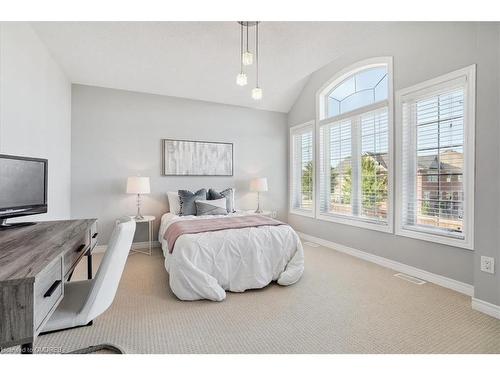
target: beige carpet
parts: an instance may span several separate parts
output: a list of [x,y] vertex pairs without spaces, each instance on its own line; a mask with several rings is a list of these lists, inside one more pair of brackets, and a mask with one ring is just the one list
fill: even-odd
[[[93,326],[42,336],[35,343],[36,347],[61,347],[64,352],[101,343],[116,344],[128,353],[500,353],[500,321],[471,309],[469,297],[429,283],[419,286],[394,277],[393,271],[323,247],[306,249],[306,272],[296,286],[282,287],[274,284],[264,289],[242,293],[228,293],[227,299],[220,303],[206,301],[186,302],[177,300],[168,287],[168,277],[163,265],[163,258],[158,248],[152,257],[141,254],[132,254],[129,258],[115,301],[108,311],[96,319]],[[86,270],[83,263],[74,278],[84,277]],[[96,256],[97,265],[101,256]]]

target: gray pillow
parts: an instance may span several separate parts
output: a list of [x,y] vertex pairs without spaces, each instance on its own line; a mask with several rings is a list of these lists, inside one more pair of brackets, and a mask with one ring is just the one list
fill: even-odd
[[206,189],[201,189],[194,193],[187,190],[179,190],[178,193],[180,201],[180,216],[196,215],[196,207],[195,200],[207,200],[207,193]]
[[218,200],[197,200],[196,203],[197,216],[214,215],[227,215],[226,204],[226,199],[222,198]]
[[226,198],[226,208],[228,213],[232,213],[235,212],[234,195],[234,189],[232,188],[228,188],[220,192],[218,192],[213,189],[209,189],[208,194],[208,200],[214,200],[224,198]]

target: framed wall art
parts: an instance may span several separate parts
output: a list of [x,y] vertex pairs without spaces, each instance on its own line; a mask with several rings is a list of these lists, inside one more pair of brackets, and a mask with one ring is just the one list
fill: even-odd
[[165,176],[233,176],[233,143],[182,140],[164,139],[162,141],[162,174]]

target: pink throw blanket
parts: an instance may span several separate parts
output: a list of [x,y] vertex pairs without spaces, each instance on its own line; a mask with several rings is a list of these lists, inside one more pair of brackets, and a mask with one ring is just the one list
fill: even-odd
[[271,218],[260,215],[250,215],[248,216],[234,216],[221,218],[207,219],[199,219],[179,221],[172,223],[167,229],[164,235],[164,237],[167,241],[169,252],[172,253],[176,241],[182,234],[194,234],[198,233],[219,231],[229,229],[238,229],[251,227],[287,225],[287,224]]

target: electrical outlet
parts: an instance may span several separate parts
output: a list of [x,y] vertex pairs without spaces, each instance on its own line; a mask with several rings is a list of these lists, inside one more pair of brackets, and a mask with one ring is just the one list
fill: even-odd
[[494,258],[492,257],[481,256],[481,271],[493,274],[494,272]]
[[273,218],[277,218],[277,212],[278,211],[274,210],[272,211],[271,212],[271,217]]

